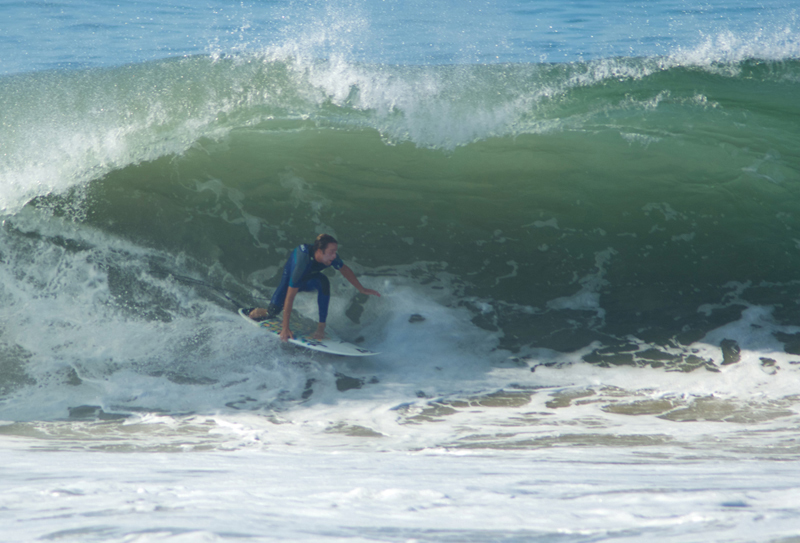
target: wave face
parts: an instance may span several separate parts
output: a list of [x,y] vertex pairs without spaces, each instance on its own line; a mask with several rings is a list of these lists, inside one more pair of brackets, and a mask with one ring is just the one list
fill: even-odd
[[[76,387],[122,373],[142,386],[220,386],[220,364],[234,357],[267,371],[272,403],[289,389],[303,395],[309,376],[279,365],[280,351],[271,352],[268,370],[254,353],[258,341],[230,317],[233,301],[258,305],[268,298],[288,251],[322,231],[339,237],[342,257],[373,287],[388,293],[381,302],[363,300],[337,282],[333,313],[344,336],[365,334],[375,350],[402,350],[418,332],[408,328],[408,315],[445,311],[461,331],[453,340],[446,326],[420,340],[421,348],[434,353],[465,349],[479,358],[516,356],[526,368],[548,361],[715,371],[749,357],[768,372],[797,363],[800,245],[799,64],[791,39],[758,56],[749,47],[732,52],[716,43],[664,56],[603,59],[565,64],[391,65],[306,57],[290,46],[257,53],[204,55],[85,70],[32,72],[0,78],[2,209],[2,344],[4,370],[0,389],[7,399],[33,386]],[[118,408],[203,409],[164,399],[151,403],[134,394],[106,391]],[[63,393],[16,416],[51,418],[79,400]]]

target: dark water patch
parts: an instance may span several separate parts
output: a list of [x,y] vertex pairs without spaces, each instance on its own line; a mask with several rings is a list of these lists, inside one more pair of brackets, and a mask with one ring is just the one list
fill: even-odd
[[364,437],[369,438],[384,437],[384,435],[370,428],[358,425],[354,425],[345,423],[337,423],[326,429],[326,433],[340,434],[352,437]]
[[194,376],[174,371],[157,370],[149,373],[150,376],[155,377],[163,377],[176,384],[185,385],[204,385],[204,386],[216,384],[218,381],[209,377],[199,376]]
[[751,424],[796,415],[795,411],[788,408],[794,404],[792,399],[778,400],[764,403],[735,401],[711,397],[695,398],[686,405],[671,410],[659,415],[658,418],[679,422],[692,422],[701,421],[724,422],[743,424]]
[[495,392],[463,398],[448,398],[431,401],[421,406],[414,404],[408,404],[401,406],[396,409],[401,415],[402,423],[409,423],[416,424],[428,422],[440,422],[444,417],[456,414],[463,410],[482,408],[518,408],[529,404],[536,391],[526,390],[500,390]]
[[335,375],[336,381],[336,387],[338,391],[343,392],[350,390],[362,388],[366,381],[365,379],[351,377],[337,372]]
[[683,404],[677,400],[667,399],[649,399],[645,400],[639,400],[628,403],[624,402],[607,405],[602,408],[605,412],[617,414],[632,415],[659,415],[675,409]]
[[257,399],[248,396],[232,401],[228,402],[224,405],[229,408],[238,410],[247,409],[255,409],[254,405],[255,406],[258,401]]
[[782,332],[774,332],[773,334],[778,340],[784,344],[784,351],[789,354],[800,355],[800,333],[793,334],[789,334]]
[[613,352],[601,353],[597,350],[583,357],[584,361],[604,367],[623,366],[663,368],[673,371],[691,372],[699,368],[703,368],[714,373],[719,371],[713,361],[691,354],[682,353],[676,354],[659,350],[655,348],[650,348],[642,351],[617,353]]
[[344,314],[354,323],[359,324],[362,315],[364,311],[364,305],[368,300],[368,295],[358,293],[352,297]]
[[32,354],[18,345],[9,345],[5,343],[0,343],[0,398],[19,388],[26,386],[34,385],[36,381],[26,370],[26,366],[31,358]]
[[723,339],[720,344],[720,346],[722,353],[723,359],[721,363],[722,366],[738,363],[741,359],[741,348],[735,340],[729,339]]
[[580,390],[574,390],[558,391],[551,394],[552,399],[545,403],[547,408],[554,409],[570,407],[574,401],[592,397],[596,395],[595,391],[591,389],[584,389]]
[[596,434],[590,433],[582,434],[574,433],[528,439],[520,439],[512,434],[502,435],[480,435],[468,436],[457,441],[446,445],[448,448],[461,449],[529,450],[562,447],[617,447],[621,448],[652,447],[674,444],[674,438],[666,435],[608,434]]
[[68,408],[69,416],[69,420],[107,421],[120,420],[127,419],[130,415],[114,413],[108,413],[98,406],[82,405],[83,406],[72,407]]
[[304,389],[301,395],[302,400],[306,400],[312,396],[314,391],[313,387],[317,380],[313,378],[306,379],[306,381]]
[[780,368],[781,367],[777,365],[777,361],[771,358],[763,357],[760,360],[760,364],[763,371],[769,375],[773,375],[777,373]]

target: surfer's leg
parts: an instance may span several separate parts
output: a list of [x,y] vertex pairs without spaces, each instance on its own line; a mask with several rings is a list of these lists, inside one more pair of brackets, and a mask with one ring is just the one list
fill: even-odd
[[305,292],[318,291],[319,323],[326,323],[330,297],[330,284],[329,279],[323,274],[319,273],[313,275],[311,278],[303,282],[299,288],[300,292]]

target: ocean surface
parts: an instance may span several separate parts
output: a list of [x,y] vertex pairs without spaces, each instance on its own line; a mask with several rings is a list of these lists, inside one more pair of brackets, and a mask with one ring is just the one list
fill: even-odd
[[[263,541],[595,543],[640,541],[797,543],[800,531],[800,7],[776,0],[389,1],[17,1],[0,1],[0,490],[0,538],[4,541],[148,542]],[[328,329],[381,355],[362,359],[339,358],[282,344],[239,318],[235,308],[267,303],[290,250],[325,231],[339,238],[339,255],[380,298],[362,296],[335,273]],[[316,297],[301,294],[294,308],[304,317],[316,317]]]

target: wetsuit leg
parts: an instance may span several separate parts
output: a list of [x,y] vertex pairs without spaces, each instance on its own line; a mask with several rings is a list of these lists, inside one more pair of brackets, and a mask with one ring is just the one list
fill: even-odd
[[326,276],[320,273],[321,274],[316,274],[310,279],[304,282],[299,291],[307,292],[315,290],[318,292],[319,322],[325,324],[328,312],[330,297],[330,281]]

